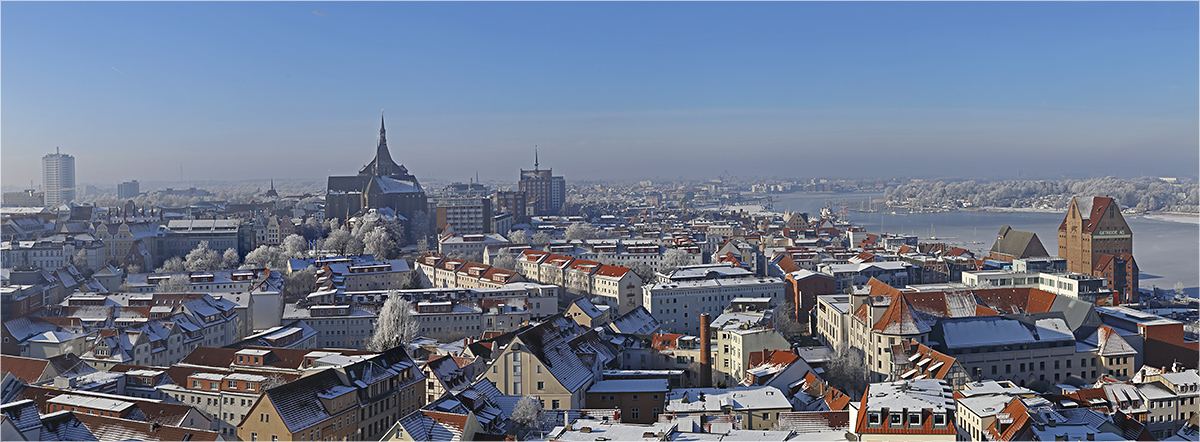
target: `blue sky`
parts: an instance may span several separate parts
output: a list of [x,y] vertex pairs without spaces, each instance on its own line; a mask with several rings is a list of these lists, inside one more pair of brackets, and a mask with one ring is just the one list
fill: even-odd
[[3,185],[40,182],[39,158],[57,147],[76,156],[79,182],[178,179],[181,164],[186,179],[311,178],[354,173],[373,153],[380,108],[386,108],[391,154],[421,178],[514,180],[538,144],[542,162],[571,179],[709,177],[720,174],[801,176],[946,175],[985,177],[1122,175],[1196,176],[1200,164],[1197,2],[669,3],[163,2],[4,2],[0,7],[0,137]]

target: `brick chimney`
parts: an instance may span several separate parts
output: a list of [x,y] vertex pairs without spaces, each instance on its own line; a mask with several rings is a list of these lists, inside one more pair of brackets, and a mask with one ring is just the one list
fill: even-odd
[[710,319],[709,314],[703,314],[699,317],[701,322],[700,329],[700,360],[699,387],[712,387],[712,381],[711,341]]

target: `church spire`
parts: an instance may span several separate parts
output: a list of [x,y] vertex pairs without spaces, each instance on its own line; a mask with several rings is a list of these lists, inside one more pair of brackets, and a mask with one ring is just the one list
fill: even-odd
[[535,144],[535,162],[534,166],[535,166],[534,170],[537,171],[538,169],[539,162],[538,161],[538,156],[537,147]]
[[385,121],[381,110],[381,123],[379,136],[375,158],[370,163],[361,170],[359,174],[365,176],[389,176],[406,174],[407,172],[405,168],[395,163],[390,155],[386,140]]

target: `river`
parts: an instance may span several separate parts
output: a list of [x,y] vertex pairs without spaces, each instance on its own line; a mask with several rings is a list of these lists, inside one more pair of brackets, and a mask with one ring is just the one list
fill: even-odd
[[[936,213],[893,214],[880,208],[881,212],[869,213],[851,211],[845,216],[850,223],[866,228],[869,233],[896,233],[917,235],[926,243],[934,236],[940,242],[951,243],[968,249],[986,252],[990,249],[1001,226],[1007,225],[1016,230],[1035,232],[1049,253],[1057,254],[1057,230],[1066,212],[1056,213],[1014,211],[960,210]],[[1177,282],[1182,282],[1188,295],[1194,297],[1200,296],[1200,224],[1197,217],[1125,215],[1126,220],[1134,234],[1134,254],[1140,269],[1139,285],[1143,288],[1154,287],[1172,289]],[[827,199],[830,203],[845,202],[852,208],[859,208],[867,201],[884,197],[882,193],[841,193],[819,194],[796,193],[775,195],[774,212],[797,211],[817,215]]]

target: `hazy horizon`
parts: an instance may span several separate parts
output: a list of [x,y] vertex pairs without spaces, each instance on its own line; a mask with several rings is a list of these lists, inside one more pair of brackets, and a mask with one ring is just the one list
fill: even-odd
[[178,180],[182,165],[184,181],[261,179],[323,180],[327,175],[352,175],[373,156],[381,108],[386,109],[390,154],[423,181],[516,181],[519,168],[531,168],[536,144],[541,165],[570,180],[697,179],[721,176],[840,177],[962,176],[989,179],[1172,176],[1196,179],[1200,172],[1200,49],[1196,2],[670,3],[470,3],[6,2],[0,5],[0,52],[3,64],[0,134],[3,186],[41,186],[41,157],[57,148],[76,157],[76,179],[80,184]]

